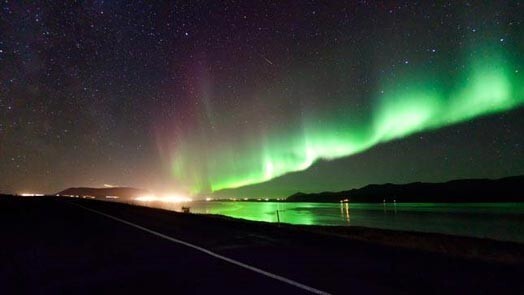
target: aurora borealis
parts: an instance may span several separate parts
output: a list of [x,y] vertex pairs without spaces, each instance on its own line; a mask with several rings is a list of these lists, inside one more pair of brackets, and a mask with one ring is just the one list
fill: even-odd
[[[521,116],[524,104],[524,37],[522,4],[516,0],[496,3],[444,2],[383,2],[319,3],[256,1],[249,3],[222,2],[136,4],[97,1],[91,4],[2,4],[0,56],[1,64],[0,171],[9,176],[0,181],[0,191],[18,191],[28,185],[20,179],[30,179],[29,188],[52,191],[68,186],[120,185],[201,194],[265,183],[254,195],[282,196],[292,192],[329,190],[389,181],[440,181],[456,177],[499,177],[524,173],[523,130]],[[357,165],[345,165],[360,155],[371,157]],[[404,153],[392,152],[405,143]],[[314,172],[320,161],[325,170]],[[383,164],[393,159],[396,165]],[[465,143],[457,149],[457,141]]]
[[415,133],[442,127],[483,116],[505,111],[521,106],[524,102],[524,82],[513,64],[499,51],[485,51],[479,50],[473,59],[452,84],[446,87],[441,84],[442,77],[425,74],[398,81],[392,81],[373,99],[374,103],[370,116],[362,122],[351,122],[351,118],[330,118],[331,122],[312,122],[313,118],[306,118],[299,127],[281,134],[257,134],[256,139],[248,138],[248,143],[241,142],[238,146],[219,148],[213,146],[209,152],[206,148],[187,151],[183,149],[175,151],[174,172],[177,177],[182,177],[192,170],[201,155],[207,153],[214,158],[203,163],[207,175],[189,173],[196,176],[197,185],[202,177],[207,178],[212,191],[264,182],[287,173],[307,169],[318,159],[330,160],[352,155],[381,143],[411,135]]

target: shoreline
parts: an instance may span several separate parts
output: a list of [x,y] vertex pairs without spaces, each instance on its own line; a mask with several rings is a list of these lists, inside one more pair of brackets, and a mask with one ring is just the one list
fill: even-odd
[[507,264],[524,264],[524,243],[483,238],[454,235],[450,234],[414,231],[386,229],[360,226],[316,225],[303,225],[287,223],[281,223],[258,221],[218,214],[196,213],[184,213],[167,209],[142,205],[135,203],[131,203],[115,201],[82,199],[63,197],[46,196],[38,198],[51,198],[55,199],[106,203],[168,212],[176,215],[201,217],[206,218],[208,223],[219,222],[242,224],[249,226],[266,227],[270,230],[287,230],[315,234],[327,237],[333,237],[363,242],[383,246],[414,250],[460,258]]
[[[417,234],[436,233],[453,237],[466,237],[524,244],[524,232],[518,230],[523,227],[522,218],[524,214],[524,203],[455,203],[445,204],[423,203],[401,203],[396,205],[390,204],[386,206],[379,204],[346,203],[340,204],[314,203],[291,203],[223,202],[213,202],[195,201],[191,203],[177,204],[157,202],[129,202],[136,205],[154,208],[164,208],[182,213],[181,207],[190,207],[191,212],[197,214],[217,214],[247,220],[288,224],[326,227],[326,231],[334,231],[332,227],[342,227],[335,232],[343,232],[345,228],[358,226],[374,230],[378,229],[408,233],[412,236]],[[348,211],[344,209],[349,205]]]
[[[395,230],[358,226],[316,225],[299,225],[287,223],[280,223],[260,221],[238,218],[217,214],[193,213],[188,213],[190,214],[209,218],[210,222],[218,220],[217,219],[249,224],[262,224],[271,226],[282,229],[312,233],[329,237],[335,237],[385,246],[421,251],[467,259],[474,259],[488,262],[492,262],[508,264],[524,264],[524,244],[510,241],[503,241],[487,238],[482,238],[462,236],[439,233]],[[158,210],[162,210],[179,214],[188,214],[165,209],[129,204],[130,206],[134,206]]]

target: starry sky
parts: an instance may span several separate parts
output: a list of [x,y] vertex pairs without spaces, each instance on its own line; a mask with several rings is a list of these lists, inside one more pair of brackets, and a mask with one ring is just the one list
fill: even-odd
[[134,1],[4,1],[0,5],[0,192],[55,192],[71,186],[127,186],[187,193],[245,196],[285,196],[298,191],[308,192],[349,189],[371,183],[425,181],[443,181],[456,178],[479,177],[495,178],[524,173],[524,30],[523,25],[524,5],[518,1],[160,1],[154,3]]

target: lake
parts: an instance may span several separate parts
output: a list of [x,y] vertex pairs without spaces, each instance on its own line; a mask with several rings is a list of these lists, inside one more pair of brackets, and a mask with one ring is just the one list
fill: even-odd
[[187,203],[136,202],[136,204],[176,211],[181,211],[181,207],[185,206],[190,207],[191,213],[216,214],[257,221],[290,223],[291,224],[318,225],[358,226],[398,230],[443,233],[449,234],[519,242],[524,243],[524,203],[400,203],[396,204],[340,203],[297,203],[275,202],[244,202],[195,201]]

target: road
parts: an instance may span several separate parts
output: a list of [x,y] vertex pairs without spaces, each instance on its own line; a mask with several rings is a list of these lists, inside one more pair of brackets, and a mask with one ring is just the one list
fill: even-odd
[[[439,293],[444,292],[523,292],[519,280],[523,273],[521,266],[511,266],[464,260],[424,253],[343,240],[339,238],[297,232],[249,223],[180,214],[159,210],[90,201],[40,198],[21,200],[0,200],[0,221],[2,237],[0,257],[0,294],[15,293],[158,293],[167,291],[173,293],[267,294],[309,294],[307,290],[207,254],[201,251],[170,240],[165,237],[189,242],[231,259],[313,288],[331,293],[378,292]],[[115,218],[137,225],[131,226]],[[95,213],[100,212],[116,218]]]

